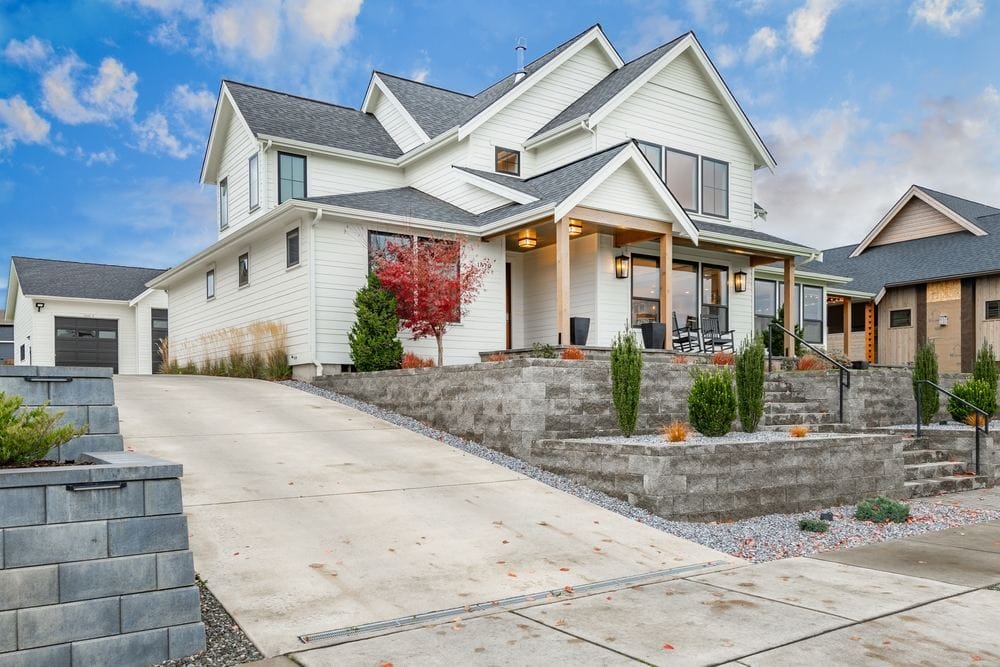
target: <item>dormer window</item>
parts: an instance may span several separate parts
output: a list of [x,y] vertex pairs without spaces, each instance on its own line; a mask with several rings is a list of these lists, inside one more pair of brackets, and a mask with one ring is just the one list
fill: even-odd
[[498,173],[507,174],[516,176],[520,176],[520,152],[516,150],[499,147],[495,147],[495,171]]

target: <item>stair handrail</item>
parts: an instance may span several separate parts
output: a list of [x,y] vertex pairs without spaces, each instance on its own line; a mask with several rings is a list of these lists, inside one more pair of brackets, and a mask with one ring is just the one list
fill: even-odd
[[[991,415],[984,410],[928,379],[913,380],[914,393],[916,404],[916,435],[920,436],[922,432],[922,399],[919,385],[926,384],[975,412],[984,418],[981,420],[977,419],[974,425],[975,433],[975,474],[980,475],[980,432],[988,435]],[[982,421],[983,427],[979,426]]]
[[844,388],[850,388],[851,377],[849,368],[836,360],[823,351],[773,320],[769,325],[767,330],[768,340],[768,372],[772,371],[773,366],[771,345],[773,328],[777,328],[797,341],[804,345],[838,369],[839,383],[839,423],[844,423]]

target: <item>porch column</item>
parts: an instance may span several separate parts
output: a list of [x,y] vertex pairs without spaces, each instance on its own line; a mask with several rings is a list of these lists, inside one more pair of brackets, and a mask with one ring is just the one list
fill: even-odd
[[[796,304],[794,303],[795,263],[794,257],[789,257],[784,260],[784,325],[785,329],[791,332],[795,332],[795,324],[797,320],[796,313]],[[795,341],[790,334],[786,333],[784,336],[784,348],[785,356],[789,357],[794,356],[795,348]]]
[[851,298],[845,296],[842,301],[843,305],[843,352],[844,356],[850,359],[850,341],[852,325],[851,315],[852,305]]
[[570,250],[569,217],[564,217],[556,222],[556,321],[557,343],[563,345],[568,345],[570,341]]
[[672,350],[672,293],[671,288],[672,266],[672,232],[661,235],[659,243],[659,255],[660,321],[666,324],[667,331],[664,342],[664,349]]

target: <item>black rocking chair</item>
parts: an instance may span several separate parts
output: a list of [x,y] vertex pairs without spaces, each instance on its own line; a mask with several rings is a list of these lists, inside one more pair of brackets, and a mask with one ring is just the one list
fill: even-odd
[[701,317],[702,323],[702,341],[706,352],[715,352],[717,349],[723,351],[728,350],[733,352],[735,348],[734,339],[735,330],[722,331],[720,325],[719,316],[706,314]]
[[691,330],[690,326],[680,327],[678,324],[676,312],[672,313],[672,327],[673,325],[672,341],[674,351],[691,352],[696,351],[699,346],[697,332]]

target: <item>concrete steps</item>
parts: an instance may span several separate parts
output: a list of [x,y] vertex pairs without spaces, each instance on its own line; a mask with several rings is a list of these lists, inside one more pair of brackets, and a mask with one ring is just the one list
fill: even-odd
[[932,462],[928,462],[909,464],[904,464],[905,477],[905,481],[914,481],[938,478],[947,478],[959,476],[958,473],[964,473],[967,465],[961,462],[936,461]]
[[818,425],[831,424],[836,422],[838,416],[823,412],[813,412],[794,411],[790,412],[766,412],[763,419],[765,425],[770,426],[788,426],[804,424],[807,425]]
[[910,498],[934,496],[941,494],[983,488],[987,486],[987,478],[983,476],[947,476],[942,477],[905,481],[904,486]]

